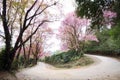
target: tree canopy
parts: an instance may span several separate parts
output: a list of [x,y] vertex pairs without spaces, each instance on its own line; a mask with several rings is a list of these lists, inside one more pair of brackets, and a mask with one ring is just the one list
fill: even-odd
[[117,17],[116,20],[117,22],[120,18],[120,14],[119,16],[120,12],[120,8],[119,10],[120,4],[119,0],[76,0],[78,7],[77,5],[77,10],[76,11],[78,15],[78,16],[85,17],[92,19],[92,27],[98,26],[96,27],[100,28],[101,25],[102,27],[102,22],[104,18],[103,13],[105,10],[112,11],[117,13]]

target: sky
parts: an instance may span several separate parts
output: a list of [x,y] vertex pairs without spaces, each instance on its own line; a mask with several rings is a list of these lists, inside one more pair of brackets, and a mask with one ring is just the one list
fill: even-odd
[[[74,0],[61,0],[61,4],[63,5],[62,10],[64,15],[66,15],[71,12],[73,12],[75,9],[75,4]],[[58,51],[56,50],[60,50],[60,40],[55,37],[57,36],[53,35],[53,38],[52,36],[48,42],[48,44],[53,44],[46,50],[53,52]],[[62,16],[59,21],[57,21],[50,23],[50,27],[54,30],[54,33],[57,33],[58,31],[59,26],[60,28],[61,20],[65,17],[63,16]],[[57,12],[56,11],[56,13],[57,13]]]
[[[58,32],[58,28],[60,27],[61,21],[65,16],[66,15],[69,13],[74,11],[75,9],[75,2],[74,1],[76,0],[60,0],[60,5],[61,3],[62,7],[61,9],[57,9],[57,10],[53,8],[52,10],[50,7],[50,11],[53,11],[50,13],[53,13],[60,15],[60,16],[58,21],[51,22],[49,25],[49,28],[50,26],[53,30],[55,34],[56,33]],[[50,44],[52,45],[45,49],[45,50],[49,51],[54,52],[58,50],[60,50],[60,40],[56,38],[56,35],[53,35],[50,39],[49,41],[48,39],[48,44]],[[65,15],[61,15],[60,14],[60,12],[63,12],[61,13]],[[1,47],[4,45],[2,44],[0,46]],[[0,25],[2,25],[1,22]],[[0,42],[1,44],[1,39]]]

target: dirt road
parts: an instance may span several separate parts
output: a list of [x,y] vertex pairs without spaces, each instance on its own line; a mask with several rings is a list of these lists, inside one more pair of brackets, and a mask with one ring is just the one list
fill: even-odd
[[17,73],[16,76],[17,76],[19,80],[120,80],[120,61],[117,60],[112,58],[100,56],[92,55],[88,55],[91,57],[95,60],[95,63],[91,65],[86,67],[82,67],[70,69],[59,69],[47,64],[40,62],[35,66],[31,68],[24,69]]

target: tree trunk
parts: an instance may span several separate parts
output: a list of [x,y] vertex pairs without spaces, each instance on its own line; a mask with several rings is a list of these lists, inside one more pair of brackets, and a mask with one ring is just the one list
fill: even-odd
[[9,70],[11,69],[13,61],[14,61],[14,57],[15,57],[16,50],[12,49],[12,50],[6,53],[5,54],[6,58],[4,64],[4,70],[10,71]]
[[36,65],[38,60],[38,56],[36,55],[34,59],[35,59],[35,63],[34,64]]
[[30,39],[29,49],[27,59],[29,62],[31,52],[32,50],[31,51],[32,47],[32,36]]
[[11,44],[11,35],[10,34],[8,24],[7,26],[6,12],[7,8],[6,10],[7,5],[6,4],[6,0],[3,0],[2,5],[3,6],[2,17],[3,26],[5,37],[5,50],[4,57],[5,55],[4,67],[2,67],[6,70],[9,70],[11,66],[11,60],[10,56]]

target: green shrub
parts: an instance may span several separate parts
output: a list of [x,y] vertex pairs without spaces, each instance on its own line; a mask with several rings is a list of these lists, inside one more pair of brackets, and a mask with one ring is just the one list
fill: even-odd
[[13,63],[12,64],[12,70],[16,70],[22,68],[28,67],[32,67],[32,66],[36,65],[36,63],[35,59],[31,58],[29,60],[25,60],[24,56],[20,56],[20,58],[19,59],[15,59]]
[[5,50],[6,49],[2,48],[0,54],[0,70],[4,70],[4,62],[6,58],[5,55]]
[[103,30],[102,32],[98,32],[96,33],[99,40],[99,42],[98,43],[94,42],[91,42],[87,45],[85,45],[85,50],[88,54],[89,53],[93,54],[91,53],[95,54],[93,53],[102,55],[115,56],[120,55],[120,36],[119,29],[120,31],[120,26],[116,26],[118,27],[115,27],[109,30]]
[[45,57],[45,60],[43,60],[47,63],[56,64],[62,64],[67,63],[71,61],[79,59],[81,57],[79,53],[74,50],[68,50],[70,51],[60,53],[58,54],[54,54],[53,56],[49,57]]

